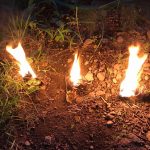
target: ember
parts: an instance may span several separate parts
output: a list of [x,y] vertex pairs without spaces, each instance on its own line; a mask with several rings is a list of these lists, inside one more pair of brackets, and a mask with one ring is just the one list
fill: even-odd
[[22,77],[24,77],[29,74],[31,74],[32,78],[36,78],[36,75],[29,64],[26,58],[25,52],[24,51],[21,45],[21,42],[20,44],[19,42],[17,47],[13,49],[11,45],[6,46],[6,50],[18,61],[18,64],[20,68],[19,74],[20,73]]
[[147,55],[145,54],[141,57],[138,56],[138,55],[140,48],[139,46],[130,46],[129,49],[130,56],[129,57],[129,61],[128,68],[126,72],[125,78],[122,82],[120,88],[120,95],[123,97],[129,97],[134,96],[136,95],[136,91],[139,85],[139,81],[141,73],[142,67],[142,66],[144,63],[147,57]]

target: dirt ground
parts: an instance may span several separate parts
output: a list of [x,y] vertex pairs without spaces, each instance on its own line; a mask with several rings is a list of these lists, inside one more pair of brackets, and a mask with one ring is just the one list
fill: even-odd
[[[142,91],[138,96],[127,98],[123,98],[119,96],[119,90],[121,82],[124,78],[129,56],[128,50],[128,46],[132,44],[140,43],[142,52],[149,54],[150,50],[148,44],[150,40],[150,26],[146,20],[146,25],[131,30],[121,31],[115,31],[111,37],[108,33],[113,32],[109,30],[105,33],[98,48],[95,39],[89,38],[85,39],[83,44],[79,46],[76,44],[71,50],[61,44],[56,46],[53,42],[43,44],[46,40],[41,38],[37,39],[32,35],[27,35],[23,40],[22,44],[28,56],[34,55],[34,50],[38,49],[42,43],[44,51],[38,62],[33,62],[32,65],[40,81],[42,81],[42,85],[40,89],[28,97],[22,98],[14,111],[14,114],[10,120],[6,124],[5,130],[1,132],[0,141],[0,149],[33,150],[85,150],[150,150],[150,93],[149,89],[150,85],[150,55],[143,66],[143,72],[141,76],[140,85]],[[65,78],[68,77],[73,62],[75,50],[79,50],[81,73],[86,86],[85,93],[78,96],[78,99],[69,103],[66,100],[66,82]],[[4,52],[6,44],[9,41],[7,36],[7,39],[1,41],[1,51]],[[3,52],[4,56],[1,55],[1,59],[6,60],[9,56]],[[3,34],[5,31],[1,31]]]

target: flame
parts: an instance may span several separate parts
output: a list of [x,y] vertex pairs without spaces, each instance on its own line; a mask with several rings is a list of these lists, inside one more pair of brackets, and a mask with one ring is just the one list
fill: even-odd
[[14,50],[11,45],[6,46],[7,53],[8,51],[19,63],[20,70],[19,72],[23,78],[24,77],[29,73],[32,75],[32,78],[36,78],[36,75],[29,64],[26,58],[25,52],[24,51],[21,45],[21,43],[18,43],[18,45]]
[[139,81],[141,73],[142,66],[145,61],[147,57],[147,55],[145,54],[141,57],[138,56],[138,55],[140,48],[139,46],[130,46],[129,49],[129,54],[130,52],[128,67],[126,71],[125,79],[122,82],[120,88],[120,95],[123,97],[128,97],[135,96],[136,94],[136,89],[137,89],[139,85]]
[[70,74],[70,79],[75,87],[76,86],[80,83],[80,81],[81,77],[80,72],[79,57],[78,59],[77,54],[75,54],[75,56],[74,60]]

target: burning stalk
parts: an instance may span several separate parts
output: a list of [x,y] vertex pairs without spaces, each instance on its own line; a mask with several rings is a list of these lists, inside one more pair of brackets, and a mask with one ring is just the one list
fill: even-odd
[[142,66],[144,63],[147,57],[147,55],[145,54],[141,57],[138,56],[138,55],[140,48],[139,46],[130,46],[129,49],[129,54],[130,52],[128,67],[126,71],[125,78],[122,82],[120,88],[120,95],[123,97],[128,97],[135,96],[136,94],[137,89],[139,85],[139,81],[142,70]]

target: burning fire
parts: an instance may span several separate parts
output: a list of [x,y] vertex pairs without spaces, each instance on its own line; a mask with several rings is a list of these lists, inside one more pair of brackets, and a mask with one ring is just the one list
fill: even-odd
[[141,57],[138,56],[139,51],[140,47],[138,46],[130,46],[129,49],[129,54],[130,52],[128,67],[126,71],[125,79],[122,82],[120,88],[120,94],[122,97],[126,97],[135,96],[136,94],[136,89],[137,89],[139,85],[139,81],[141,73],[142,66],[145,61],[147,57],[147,55],[145,54]]
[[14,50],[10,44],[10,46],[6,46],[6,50],[18,61],[20,69],[19,73],[20,73],[22,77],[25,77],[29,72],[32,76],[32,78],[36,78],[36,75],[29,64],[26,58],[25,52],[24,51],[21,45],[21,43],[20,42],[16,48]]
[[80,71],[79,59],[76,53],[75,56],[72,68],[70,74],[70,79],[75,87],[76,86],[80,83],[81,76],[80,73]]

